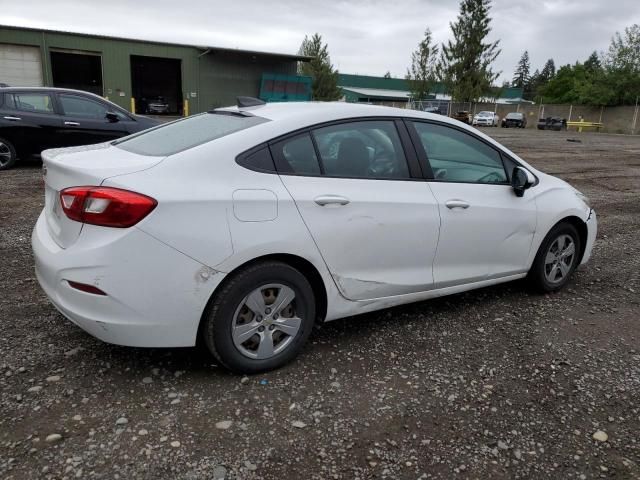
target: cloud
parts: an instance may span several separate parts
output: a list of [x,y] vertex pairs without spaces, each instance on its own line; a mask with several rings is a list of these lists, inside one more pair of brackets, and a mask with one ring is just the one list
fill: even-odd
[[[420,41],[426,28],[431,28],[435,41],[444,43],[450,36],[449,22],[454,21],[460,4],[453,0],[322,0],[280,1],[236,0],[232,2],[201,0],[178,2],[171,0],[112,0],[108,2],[93,0],[0,0],[0,23],[4,24],[207,46],[215,46],[290,53],[295,53],[306,34],[320,33],[328,44],[333,63],[341,72],[380,75],[389,70],[395,76],[404,76],[412,53]],[[635,0],[541,0],[494,0],[491,40],[500,39],[501,53],[493,68],[502,72],[501,79],[510,79],[517,61],[525,48],[529,51],[533,69],[540,68],[549,57],[559,65],[585,60],[591,52],[606,50],[613,34],[634,23],[640,23],[640,11]]]

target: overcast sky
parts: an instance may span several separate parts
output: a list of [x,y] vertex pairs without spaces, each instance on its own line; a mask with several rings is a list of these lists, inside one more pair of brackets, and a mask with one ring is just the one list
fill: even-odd
[[[459,5],[458,0],[270,0],[187,0],[0,0],[0,24],[54,29],[160,41],[288,53],[296,53],[305,35],[319,32],[328,44],[333,65],[344,73],[382,75],[388,70],[395,76],[404,76],[413,51],[427,27],[431,29],[437,42],[444,42],[450,35],[449,22],[455,19]],[[553,57],[557,66],[585,59],[594,50],[606,50],[614,33],[640,21],[640,0],[493,0],[491,39],[499,39],[502,51],[495,64],[495,69],[502,72],[501,80],[511,78],[517,61],[525,48],[529,51],[533,69],[542,67],[547,58]]]

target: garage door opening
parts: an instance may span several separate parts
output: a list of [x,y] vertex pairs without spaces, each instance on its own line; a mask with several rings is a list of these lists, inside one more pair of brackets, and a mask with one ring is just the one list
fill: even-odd
[[183,110],[181,76],[181,60],[173,59],[131,55],[132,95],[135,99],[137,113],[165,115],[182,115]]
[[51,63],[53,83],[55,87],[75,89],[90,92],[101,96],[103,95],[102,72],[102,66],[101,57],[99,54],[53,51],[51,53]]

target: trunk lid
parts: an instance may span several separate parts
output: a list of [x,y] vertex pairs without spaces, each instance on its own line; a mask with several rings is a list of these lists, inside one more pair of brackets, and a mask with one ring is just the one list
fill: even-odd
[[162,161],[164,157],[139,155],[114,147],[108,143],[94,145],[45,150],[42,154],[45,189],[45,216],[49,233],[57,244],[62,248],[67,248],[76,241],[82,230],[82,223],[69,219],[63,211],[60,202],[60,191],[66,188],[80,186],[99,186],[108,178],[115,176],[133,173],[153,167]]

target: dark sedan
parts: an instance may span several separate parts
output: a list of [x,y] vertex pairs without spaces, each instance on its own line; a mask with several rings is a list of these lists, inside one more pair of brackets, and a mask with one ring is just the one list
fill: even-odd
[[526,117],[523,113],[519,112],[510,112],[503,118],[502,123],[502,128],[525,128],[527,123]]
[[23,159],[47,149],[100,143],[141,131],[159,124],[157,120],[131,114],[120,107],[94,94],[75,90],[52,88],[28,88],[10,87],[0,89],[0,170],[11,168],[19,158]]
[[541,118],[538,120],[537,127],[540,130],[552,130],[556,131],[567,130],[567,120],[560,117],[548,117],[544,118]]

